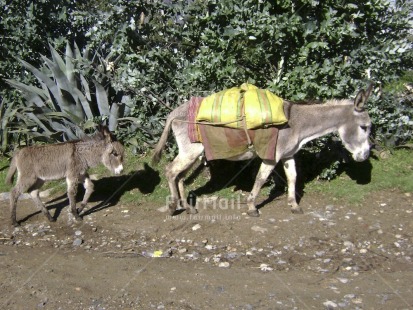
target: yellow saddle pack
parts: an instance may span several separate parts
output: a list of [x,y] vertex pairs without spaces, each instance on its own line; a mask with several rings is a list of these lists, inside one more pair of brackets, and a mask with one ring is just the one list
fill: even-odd
[[253,129],[265,127],[267,125],[280,125],[287,122],[283,109],[283,100],[268,90],[260,89],[251,84],[244,83],[240,87],[236,87],[224,90],[204,98],[201,103],[196,117],[196,121],[209,123],[232,128],[240,128]]

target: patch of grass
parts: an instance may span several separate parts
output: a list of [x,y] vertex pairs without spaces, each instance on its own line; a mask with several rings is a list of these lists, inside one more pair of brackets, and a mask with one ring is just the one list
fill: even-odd
[[314,181],[306,185],[306,191],[317,191],[326,195],[338,198],[343,198],[351,203],[358,203],[369,194],[383,190],[393,189],[397,189],[403,192],[413,192],[413,152],[410,150],[396,150],[388,159],[376,159],[372,158],[368,161],[360,163],[353,162],[349,163],[346,171],[337,178],[330,181]]
[[8,171],[9,163],[9,159],[4,157],[0,157],[0,192],[5,192],[9,191],[10,188],[11,187],[5,184],[5,179]]

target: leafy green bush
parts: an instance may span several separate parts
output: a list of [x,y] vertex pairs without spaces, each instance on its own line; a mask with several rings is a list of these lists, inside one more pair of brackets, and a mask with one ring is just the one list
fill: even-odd
[[[129,102],[129,118],[124,118],[117,126],[120,137],[135,146],[137,151],[143,152],[156,142],[163,128],[163,120],[174,107],[191,96],[206,95],[247,81],[268,89],[287,99],[296,100],[307,98],[319,99],[351,97],[371,79],[387,85],[411,68],[413,53],[411,37],[412,21],[412,2],[398,2],[390,4],[387,0],[369,1],[336,1],[288,0],[280,2],[248,0],[174,1],[96,0],[79,3],[60,2],[48,17],[44,3],[50,5],[52,1],[44,0],[33,9],[28,5],[21,5],[18,17],[12,10],[7,10],[6,27],[15,37],[14,43],[20,44],[18,50],[11,49],[17,57],[37,66],[41,59],[37,53],[45,54],[46,41],[58,42],[53,46],[62,46],[62,37],[70,38],[71,43],[75,35],[80,50],[87,49],[97,51],[108,59],[116,59],[112,70],[98,71],[105,68],[105,63],[92,65],[91,72],[80,71],[85,77],[101,71],[106,82],[94,77],[101,85],[111,85],[109,96],[122,91],[131,94]],[[407,120],[409,103],[401,104],[389,98],[387,102],[374,101],[370,105],[376,126],[374,133],[380,143],[391,144],[403,143],[410,133]],[[6,77],[29,85],[25,71],[19,72],[20,64],[13,63],[12,75]],[[315,153],[332,148],[332,138],[320,139],[310,146]],[[36,45],[32,46],[17,25],[25,21],[21,16],[29,16],[27,24],[31,38],[35,38]],[[47,35],[39,29],[37,16],[49,21],[58,31],[49,31]],[[2,107],[2,114],[11,103],[9,99]],[[390,135],[395,132],[398,138],[391,142]],[[21,114],[27,116],[26,109]],[[6,46],[12,45],[8,40]]]
[[412,141],[413,131],[413,95],[411,95],[384,93],[380,100],[370,104],[369,111],[372,121],[374,125],[372,134],[377,143],[388,148],[393,148],[406,143]]

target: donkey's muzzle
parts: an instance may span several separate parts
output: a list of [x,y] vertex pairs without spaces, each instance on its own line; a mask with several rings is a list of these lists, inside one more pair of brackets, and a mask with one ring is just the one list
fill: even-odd
[[361,162],[365,160],[369,157],[370,151],[371,150],[365,150],[367,151],[363,151],[355,153],[352,154],[353,159],[358,162]]
[[121,174],[123,170],[123,166],[121,163],[119,166],[114,169],[114,173],[117,175]]

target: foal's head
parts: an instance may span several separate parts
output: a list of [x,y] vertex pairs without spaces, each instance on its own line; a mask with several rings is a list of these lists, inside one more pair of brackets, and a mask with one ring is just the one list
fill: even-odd
[[344,125],[339,128],[339,134],[342,141],[347,150],[349,150],[352,154],[353,159],[357,161],[362,161],[368,158],[370,150],[369,138],[371,127],[371,121],[366,109],[365,108],[365,104],[372,90],[373,85],[372,83],[366,91],[360,90],[354,101],[354,109],[346,121]]
[[102,156],[102,162],[107,169],[114,173],[118,175],[123,171],[124,149],[123,145],[119,142],[114,139],[109,130],[105,125],[99,128],[101,136],[105,143],[105,149]]

